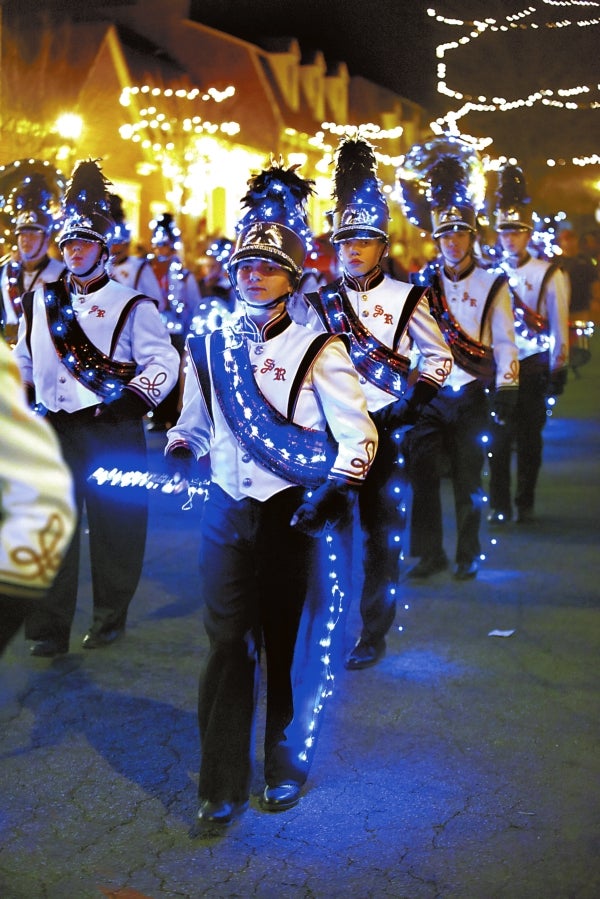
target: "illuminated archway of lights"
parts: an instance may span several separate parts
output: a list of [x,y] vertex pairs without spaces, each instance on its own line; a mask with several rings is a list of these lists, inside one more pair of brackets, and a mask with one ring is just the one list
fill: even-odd
[[[600,100],[595,96],[600,88],[600,83],[565,86],[559,89],[544,88],[527,95],[509,100],[503,97],[473,96],[450,88],[447,79],[446,56],[454,51],[464,48],[487,32],[510,33],[512,29],[531,30],[593,27],[600,25],[600,2],[596,0],[542,0],[543,5],[559,9],[559,15],[568,15],[568,9],[575,10],[579,15],[585,8],[590,10],[590,18],[573,20],[565,17],[543,22],[535,21],[538,6],[529,6],[500,20],[488,17],[480,20],[449,18],[429,7],[427,15],[442,25],[463,30],[461,38],[438,45],[436,49],[437,65],[437,89],[439,93],[463,104],[457,109],[451,110],[430,124],[432,129],[437,135],[445,132],[468,137],[461,132],[457,122],[471,112],[503,112],[525,107],[531,107],[539,103],[545,106],[569,110],[581,110],[600,109]],[[574,165],[582,166],[598,164],[598,155],[587,157],[575,157],[571,160]],[[480,148],[492,142],[490,138],[471,139]]]
[[188,89],[160,88],[145,84],[141,86],[128,86],[122,90],[119,102],[124,108],[131,108],[133,121],[119,126],[119,133],[122,138],[136,143],[151,156],[153,164],[160,166],[163,174],[171,183],[172,188],[167,195],[167,200],[183,213],[199,215],[205,207],[209,176],[221,162],[224,151],[231,150],[229,140],[240,132],[239,123],[232,121],[214,122],[200,115],[199,110],[209,103],[220,104],[236,94],[233,85],[221,90],[211,87],[204,92],[197,88]]

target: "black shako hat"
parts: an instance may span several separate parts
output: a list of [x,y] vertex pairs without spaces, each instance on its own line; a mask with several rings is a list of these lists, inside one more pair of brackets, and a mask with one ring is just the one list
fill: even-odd
[[277,164],[272,158],[269,166],[248,180],[248,190],[241,202],[247,210],[236,226],[237,235],[235,246],[228,265],[230,279],[235,287],[237,266],[242,259],[261,258],[271,259],[290,273],[295,285],[302,273],[305,259],[310,245],[311,233],[308,225],[305,205],[308,198],[313,193],[313,181],[302,179],[297,173],[298,165],[284,169],[281,158]]
[[98,160],[89,160],[77,162],[67,187],[64,199],[64,222],[58,241],[59,248],[67,241],[78,238],[85,240],[98,242],[105,246],[109,246],[114,226],[114,222],[110,214],[110,202],[108,190],[110,183],[102,173]]

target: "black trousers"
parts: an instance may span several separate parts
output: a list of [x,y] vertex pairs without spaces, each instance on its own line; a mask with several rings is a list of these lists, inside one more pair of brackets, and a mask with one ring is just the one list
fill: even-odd
[[290,744],[284,733],[294,714],[291,671],[298,629],[318,541],[293,530],[288,523],[302,500],[303,488],[291,487],[262,502],[247,498],[236,502],[214,483],[205,502],[201,531],[200,566],[202,596],[205,603],[204,621],[209,640],[209,655],[200,679],[198,713],[201,747],[199,794],[202,800],[242,802],[248,798],[251,783],[253,730],[259,680],[259,658],[264,645],[267,677],[264,773],[268,784],[292,779],[303,784],[306,777],[306,767],[298,761],[302,747]]
[[420,557],[441,555],[443,551],[443,532],[441,490],[441,481],[446,465],[449,464],[454,496],[457,535],[455,562],[468,564],[480,554],[479,528],[481,519],[482,491],[482,474],[484,451],[481,439],[484,432],[489,431],[488,402],[483,386],[477,381],[472,381],[456,392],[445,386],[426,407],[414,427],[408,432],[405,442],[408,475],[412,489],[411,534],[411,555]]
[[24,623],[29,612],[34,606],[34,601],[11,597],[4,594],[0,593],[0,657],[16,635]]
[[359,514],[362,542],[362,559],[364,579],[361,593],[360,608],[362,623],[361,638],[367,642],[376,643],[385,637],[395,619],[399,559],[402,551],[402,538],[406,523],[402,509],[407,490],[406,479],[403,467],[401,441],[394,438],[392,434],[379,430],[379,442],[376,457],[359,494]]
[[125,626],[129,605],[137,588],[142,569],[147,529],[147,495],[145,490],[136,488],[115,488],[88,481],[89,477],[98,467],[145,471],[147,465],[145,437],[141,421],[129,421],[116,424],[103,423],[94,418],[93,408],[75,413],[49,413],[48,418],[57,433],[63,455],[73,475],[78,516],[78,523],[72,541],[54,582],[43,603],[38,604],[26,621],[25,634],[28,639],[38,640],[51,638],[67,645],[77,602],[82,514],[85,505],[88,526],[93,599],[93,620],[91,625],[95,632]]
[[517,468],[514,501],[518,509],[533,509],[537,482],[542,462],[543,446],[543,430],[547,420],[546,409],[546,395],[549,368],[547,354],[537,354],[521,361],[517,404],[511,420],[504,427],[494,426],[492,434],[492,457],[490,463],[490,507],[510,518],[512,513],[511,477],[512,450],[516,449]]

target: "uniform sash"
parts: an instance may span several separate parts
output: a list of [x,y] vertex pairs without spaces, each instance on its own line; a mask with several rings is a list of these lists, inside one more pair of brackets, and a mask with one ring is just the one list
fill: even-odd
[[[136,374],[137,366],[135,362],[119,362],[106,355],[91,342],[77,321],[65,284],[62,280],[44,286],[44,299],[49,330],[50,335],[60,361],[81,384],[104,398],[115,398],[119,396],[123,388]],[[126,307],[127,312],[138,300],[137,296],[131,299]]]
[[[456,363],[469,374],[488,385],[492,383],[495,375],[495,362],[492,348],[473,338],[465,332],[450,311],[443,292],[442,281],[440,273],[435,271],[431,279],[431,306],[433,314]],[[486,301],[481,321],[482,328],[490,305],[500,284],[504,282],[504,277],[500,276],[493,284]]]
[[[350,355],[357,372],[368,381],[395,397],[400,398],[406,390],[410,359],[399,354],[376,338],[361,322],[354,310],[341,281],[338,280],[331,285],[320,289],[318,293],[310,293],[305,295],[316,310],[329,332],[347,334],[350,341]],[[409,319],[423,294],[424,289],[414,286],[407,296],[394,340],[396,344],[408,326]]]
[[[242,446],[259,464],[294,484],[314,489],[325,481],[337,455],[337,446],[329,432],[304,428],[284,417],[262,394],[255,380],[246,342],[243,336],[227,326],[210,334],[210,372],[215,395],[227,424]],[[210,387],[205,337],[188,338],[188,348],[196,369],[207,406],[210,410]],[[305,358],[314,359],[325,343],[331,339],[330,334],[317,334],[312,342]]]

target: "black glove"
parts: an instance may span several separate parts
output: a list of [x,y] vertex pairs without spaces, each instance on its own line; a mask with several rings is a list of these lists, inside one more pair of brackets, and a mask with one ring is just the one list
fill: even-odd
[[106,402],[99,405],[96,410],[95,417],[106,423],[118,423],[140,419],[151,410],[148,403],[132,390],[124,389],[119,397],[111,402]]
[[168,474],[174,481],[183,480],[191,481],[193,468],[196,461],[194,453],[188,447],[182,446],[177,446],[166,453],[166,462]]
[[295,512],[290,522],[291,526],[312,537],[320,537],[327,531],[333,528],[349,514],[355,501],[359,488],[331,478],[318,488],[312,491],[312,495],[306,498],[302,505]]
[[386,431],[392,431],[403,426],[415,424],[424,408],[437,394],[439,387],[425,380],[418,380],[407,392],[403,397],[371,415],[379,430]]
[[499,426],[503,426],[511,422],[516,408],[518,397],[518,388],[513,387],[511,388],[499,388],[494,394],[492,401],[492,412],[495,424]]
[[36,403],[36,391],[34,385],[27,383],[25,386],[27,400],[28,404],[31,409],[35,409]]
[[550,372],[546,394],[547,397],[555,397],[562,394],[567,382],[568,371],[566,367],[561,369]]

